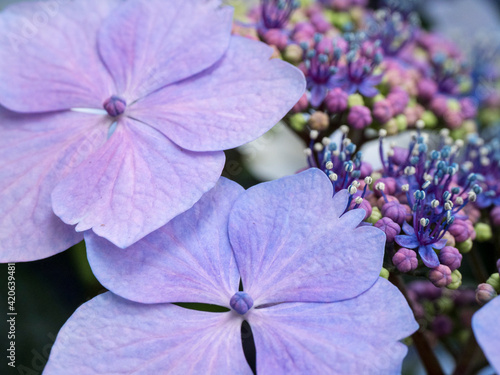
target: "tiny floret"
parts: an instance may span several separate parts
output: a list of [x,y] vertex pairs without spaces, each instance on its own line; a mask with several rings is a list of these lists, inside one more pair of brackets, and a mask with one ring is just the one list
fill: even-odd
[[252,299],[248,293],[240,291],[234,294],[230,301],[230,304],[231,308],[239,314],[242,315],[246,314],[252,307],[254,303],[253,299]]

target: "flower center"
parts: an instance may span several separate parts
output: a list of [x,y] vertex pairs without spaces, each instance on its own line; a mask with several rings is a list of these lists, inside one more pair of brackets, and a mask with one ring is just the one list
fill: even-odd
[[117,96],[113,95],[104,102],[103,105],[104,108],[111,117],[116,117],[124,113],[126,108],[127,104],[125,100]]
[[238,292],[233,295],[233,296],[230,301],[230,305],[232,309],[238,313],[238,314],[243,315],[253,306],[253,299],[245,292]]

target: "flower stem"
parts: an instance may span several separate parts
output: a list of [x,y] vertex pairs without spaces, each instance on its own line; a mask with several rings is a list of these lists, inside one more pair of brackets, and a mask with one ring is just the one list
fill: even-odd
[[[426,370],[427,374],[432,375],[444,375],[440,365],[429,343],[422,330],[418,329],[412,336],[413,341],[416,348],[418,352],[422,362]],[[414,312],[414,308],[413,303],[407,294],[405,286],[401,277],[397,275],[391,274],[389,280],[399,289],[406,299],[412,310]]]

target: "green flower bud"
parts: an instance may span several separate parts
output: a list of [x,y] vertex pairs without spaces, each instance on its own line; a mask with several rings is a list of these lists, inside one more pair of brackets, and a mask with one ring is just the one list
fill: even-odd
[[364,102],[363,97],[359,94],[356,93],[354,94],[349,95],[348,100],[348,104],[349,108],[353,107],[354,106],[364,106],[365,103]]
[[438,123],[438,119],[437,118],[433,112],[427,110],[422,114],[421,118],[424,122],[426,127],[428,128],[432,128],[436,127]]
[[401,115],[396,116],[395,120],[396,118],[397,127],[399,131],[403,131],[407,129],[408,124],[406,116],[403,114],[399,114]]
[[283,58],[287,61],[294,64],[298,64],[302,59],[303,55],[303,51],[301,47],[299,45],[295,44],[290,44],[290,45],[286,47],[283,53]]
[[299,132],[304,130],[307,122],[307,120],[303,114],[302,113],[298,113],[289,117],[289,121],[290,125],[294,130]]
[[446,314],[454,310],[454,304],[453,300],[449,297],[447,297],[443,296],[436,301],[437,308],[440,314],[441,313]]
[[372,210],[370,217],[368,217],[366,221],[370,223],[374,224],[383,217],[380,211],[377,207],[373,207]]
[[461,108],[460,105],[460,103],[455,99],[449,99],[447,102],[447,107],[451,110],[457,112],[459,112]]
[[389,271],[386,269],[382,267],[381,271],[380,272],[380,277],[384,277],[382,278],[388,279],[389,277]]
[[488,224],[484,223],[477,223],[475,226],[476,236],[476,240],[479,242],[484,242],[490,240],[492,237],[492,232],[491,228]]
[[379,93],[379,94],[376,95],[376,96],[371,99],[373,103],[376,103],[377,102],[385,99],[385,96]]
[[457,289],[461,286],[462,282],[462,276],[461,274],[458,270],[454,270],[451,274],[452,282],[445,287],[452,290],[456,290]]
[[499,273],[495,273],[491,275],[486,282],[486,283],[490,285],[494,288],[497,293],[500,293],[500,277]]
[[472,248],[473,244],[471,239],[470,238],[465,241],[460,243],[458,243],[456,244],[456,248],[463,254],[468,253]]

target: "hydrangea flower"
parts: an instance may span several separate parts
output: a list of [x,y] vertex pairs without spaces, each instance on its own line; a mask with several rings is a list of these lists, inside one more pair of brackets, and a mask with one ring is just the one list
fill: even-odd
[[[281,373],[398,374],[407,349],[399,340],[414,332],[418,326],[407,303],[395,286],[379,276],[383,258],[385,240],[383,233],[374,227],[358,226],[365,215],[363,210],[352,210],[344,214],[349,199],[346,191],[333,195],[332,183],[320,170],[311,169],[300,174],[256,186],[245,191],[236,183],[223,179],[191,209],[127,249],[121,249],[89,231],[85,234],[91,266],[102,284],[113,292],[98,296],[78,309],[60,331],[45,371],[47,375],[74,372],[81,374],[138,372],[157,373],[252,374],[241,345],[241,324],[245,320],[250,324],[255,341],[257,374]],[[171,302],[193,302],[223,306],[231,310],[219,313],[188,310]]]
[[498,349],[500,346],[500,317],[499,313],[500,309],[500,297],[497,297],[488,303],[478,311],[474,315],[472,319],[472,328],[477,341],[488,360],[497,373],[500,372],[500,352]]
[[220,6],[219,0],[199,1],[80,0],[71,2],[20,3],[7,8],[0,16],[0,37],[3,47],[0,53],[0,123],[2,134],[0,138],[0,188],[3,197],[0,207],[0,261],[23,261],[44,258],[66,249],[84,238],[80,232],[90,229],[122,248],[130,245],[191,207],[202,195],[216,184],[224,165],[224,150],[238,146],[258,137],[277,123],[297,101],[305,91],[305,80],[299,70],[279,60],[270,60],[272,49],[256,41],[231,36],[232,9]]

